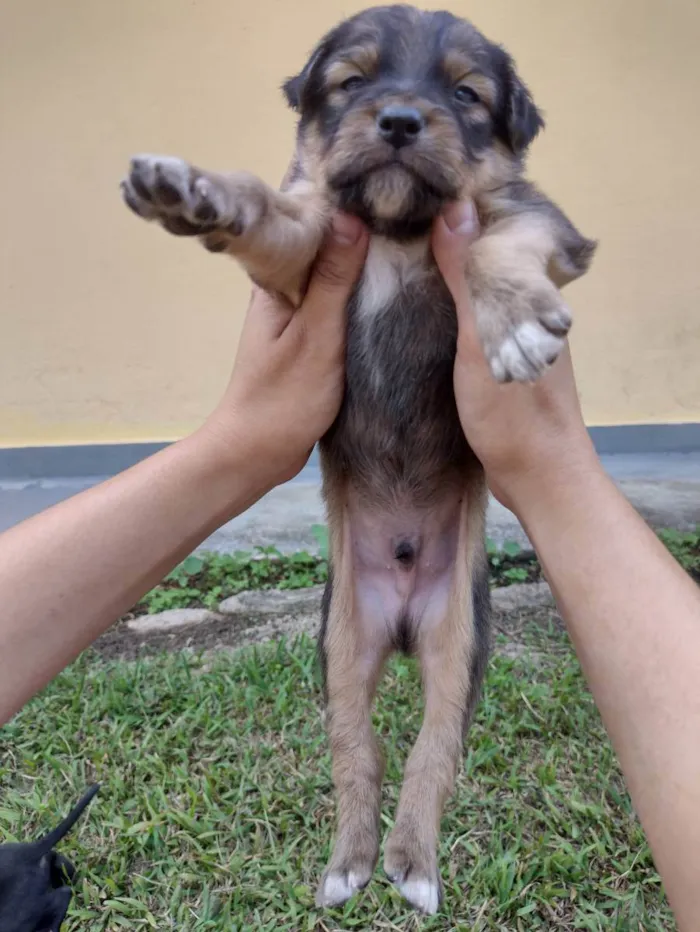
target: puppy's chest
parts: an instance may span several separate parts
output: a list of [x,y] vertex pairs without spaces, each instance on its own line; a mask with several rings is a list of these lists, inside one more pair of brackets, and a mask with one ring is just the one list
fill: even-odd
[[375,411],[387,408],[389,415],[398,403],[403,411],[420,408],[420,401],[444,380],[454,358],[456,335],[456,319],[451,298],[432,260],[427,239],[406,244],[394,242],[383,237],[373,236],[362,278],[350,305],[347,358],[348,393],[354,403],[371,405]]
[[338,418],[321,445],[332,463],[351,476],[358,487],[370,487],[375,497],[397,488],[410,489],[413,496],[424,497],[450,472],[467,460],[468,450],[457,416],[453,387],[453,373],[457,326],[453,301],[431,259],[427,242],[404,245],[377,238],[372,241],[364,274],[349,307],[345,397]]

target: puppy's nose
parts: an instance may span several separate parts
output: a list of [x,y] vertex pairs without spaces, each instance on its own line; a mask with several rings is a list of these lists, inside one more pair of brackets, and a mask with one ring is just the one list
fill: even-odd
[[423,118],[417,109],[405,106],[391,105],[384,108],[378,115],[377,122],[380,135],[389,143],[397,149],[412,143],[417,139],[424,125]]

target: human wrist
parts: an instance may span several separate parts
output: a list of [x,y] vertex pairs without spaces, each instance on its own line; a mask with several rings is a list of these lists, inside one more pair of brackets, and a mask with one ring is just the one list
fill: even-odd
[[517,466],[490,473],[487,466],[487,476],[498,497],[519,519],[524,524],[538,520],[543,511],[548,511],[557,506],[571,494],[578,494],[593,481],[606,474],[585,429],[568,436],[557,437],[556,442],[541,445],[536,456],[525,457]]
[[222,416],[216,411],[201,427],[182,441],[183,453],[189,457],[195,472],[211,497],[211,507],[221,512],[225,521],[249,507],[278,484],[271,467],[254,434],[246,426],[244,420],[231,413]]

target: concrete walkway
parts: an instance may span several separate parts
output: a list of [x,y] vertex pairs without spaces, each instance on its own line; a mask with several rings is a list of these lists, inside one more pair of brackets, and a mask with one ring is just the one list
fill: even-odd
[[[605,468],[637,510],[654,526],[690,529],[700,525],[700,453],[673,454],[622,454],[602,457]],[[310,527],[324,522],[318,462],[315,457],[295,480],[273,491],[244,514],[223,527],[205,542],[202,549],[225,551],[240,549],[248,550],[257,545],[276,545],[280,550],[312,549],[316,546]],[[101,476],[81,479],[59,479],[0,481],[0,531],[100,481]],[[489,508],[488,535],[499,542],[510,538],[528,546],[527,538],[515,518],[493,500]]]

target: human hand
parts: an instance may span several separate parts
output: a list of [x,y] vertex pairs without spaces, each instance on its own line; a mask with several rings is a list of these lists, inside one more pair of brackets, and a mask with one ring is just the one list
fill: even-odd
[[273,297],[256,287],[247,313],[230,382],[222,400],[203,429],[222,440],[224,449],[235,447],[237,465],[242,459],[251,466],[260,485],[270,488],[293,477],[301,470],[315,444],[331,425],[338,412],[343,397],[347,301],[364,264],[368,243],[368,232],[358,219],[345,214],[336,214],[331,231],[315,264],[303,303],[296,311],[282,299]]
[[482,349],[470,300],[468,263],[469,247],[479,234],[477,213],[471,203],[451,204],[433,226],[432,246],[436,261],[455,302],[458,318],[458,340],[454,374],[455,394],[459,416],[467,440],[484,466],[490,487],[501,503],[517,512],[521,494],[530,494],[535,487],[565,477],[572,464],[593,462],[595,455],[584,424],[578,399],[568,344],[552,368],[534,383],[497,383],[491,374]]

